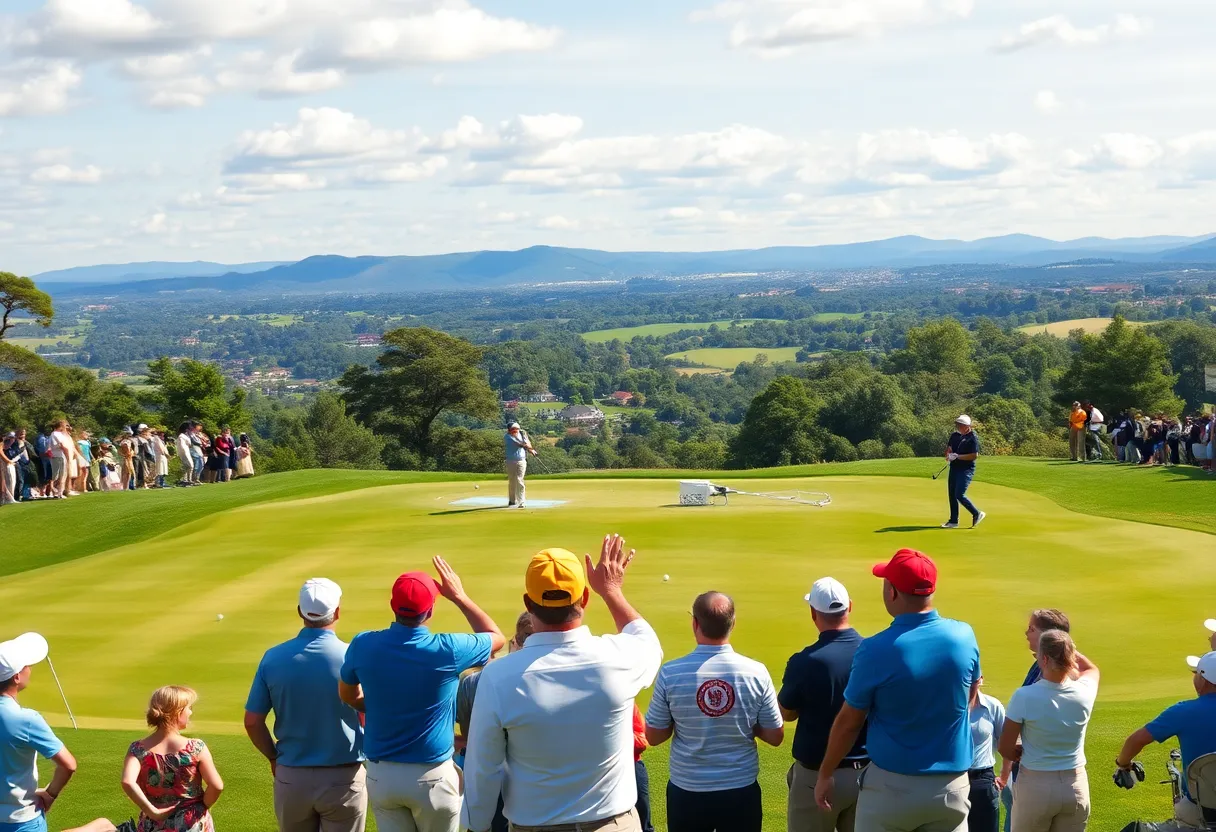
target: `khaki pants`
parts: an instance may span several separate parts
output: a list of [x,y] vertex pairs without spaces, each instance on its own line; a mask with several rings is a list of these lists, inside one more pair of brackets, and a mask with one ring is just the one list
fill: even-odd
[[510,828],[511,832],[641,832],[641,825],[635,809],[630,812],[615,818],[594,822],[573,823],[550,826],[522,826],[511,823]]
[[274,788],[274,806],[280,832],[361,832],[365,829],[368,799],[365,783],[366,773],[362,766],[326,767],[290,767],[279,765],[276,770]]
[[1090,798],[1088,781],[1085,769],[1049,772],[1038,772],[1021,767],[1014,789],[1014,804],[1012,820],[1012,832],[1084,832],[1090,815]]
[[814,791],[818,781],[819,773],[795,762],[787,774],[787,785],[789,789],[787,809],[787,832],[853,832],[856,818],[856,807],[859,791],[860,771],[849,768],[839,768],[834,774],[834,793],[831,812],[823,812],[817,807]]
[[505,468],[508,479],[509,503],[523,505],[526,497],[525,480],[527,460],[505,462]]
[[967,774],[910,776],[889,772],[872,764],[864,770],[856,811],[856,827],[859,832],[964,832],[970,807],[970,782]]
[[461,803],[460,773],[452,760],[437,764],[416,764],[385,762],[367,762],[367,786],[370,803],[379,832],[458,832]]
[[1071,457],[1074,461],[1086,459],[1086,454],[1085,429],[1070,428],[1070,447]]

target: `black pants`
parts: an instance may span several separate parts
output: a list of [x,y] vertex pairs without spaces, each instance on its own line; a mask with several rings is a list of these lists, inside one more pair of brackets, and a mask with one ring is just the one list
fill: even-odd
[[667,789],[668,832],[761,832],[763,813],[760,787],[758,782],[744,788],[714,792],[691,792],[683,790],[669,782]]
[[995,784],[995,775],[992,768],[969,771],[971,806],[967,821],[969,832],[999,832],[1000,793]]
[[639,760],[635,762],[635,777],[638,796],[636,806],[640,821],[641,832],[654,832],[651,816],[650,801],[649,774],[643,761]]

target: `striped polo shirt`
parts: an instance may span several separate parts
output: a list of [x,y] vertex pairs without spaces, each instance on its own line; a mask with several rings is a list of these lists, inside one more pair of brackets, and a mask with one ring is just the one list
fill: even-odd
[[678,788],[692,792],[713,792],[744,788],[756,782],[759,772],[759,761],[753,727],[780,728],[783,724],[772,679],[764,665],[734,652],[730,645],[699,645],[692,653],[665,664],[658,675],[646,719],[648,726],[661,729],[674,726],[670,760],[670,780]]

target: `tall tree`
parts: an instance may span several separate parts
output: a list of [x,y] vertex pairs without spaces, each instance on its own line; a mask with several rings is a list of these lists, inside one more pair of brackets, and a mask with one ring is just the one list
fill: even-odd
[[1168,353],[1162,341],[1140,328],[1132,328],[1121,316],[1116,316],[1101,334],[1081,334],[1071,365],[1057,385],[1056,401],[1063,404],[1076,399],[1088,399],[1113,414],[1128,408],[1137,408],[1145,412],[1178,415],[1184,403],[1173,391],[1177,378],[1170,370]]
[[238,388],[228,394],[224,378],[216,365],[187,359],[175,365],[170,359],[162,357],[149,364],[149,381],[156,389],[146,396],[146,403],[155,408],[166,425],[172,426],[187,419],[199,419],[211,432],[225,425],[238,432],[249,429],[251,422],[250,416],[244,407],[245,391]]
[[741,428],[732,445],[733,462],[736,466],[745,468],[766,467],[817,462],[822,458],[824,445],[824,432],[815,424],[820,402],[812,398],[805,383],[789,375],[775,378],[762,393],[754,399],[748,409]]
[[50,327],[54,314],[51,297],[37,288],[33,280],[7,272],[0,272],[0,339],[3,339],[14,323],[12,319],[14,312],[20,311],[34,318],[35,322],[44,328]]
[[322,391],[309,408],[305,424],[314,444],[314,451],[319,467],[326,468],[378,469],[385,467],[380,457],[385,442],[346,413],[345,403],[336,395]]
[[378,358],[376,370],[361,366],[351,366],[340,380],[343,396],[356,418],[377,433],[392,435],[406,448],[421,457],[430,458],[432,425],[444,413],[457,414],[490,421],[499,415],[498,401],[480,365],[484,351],[465,340],[425,327],[395,329],[384,334],[382,341],[387,348]]
[[1211,401],[1213,394],[1205,389],[1205,366],[1216,365],[1216,327],[1199,325],[1191,321],[1172,321],[1153,326],[1150,331],[1164,342],[1168,350],[1171,367],[1179,375],[1174,391],[1184,400],[1187,411],[1200,411],[1206,401]]

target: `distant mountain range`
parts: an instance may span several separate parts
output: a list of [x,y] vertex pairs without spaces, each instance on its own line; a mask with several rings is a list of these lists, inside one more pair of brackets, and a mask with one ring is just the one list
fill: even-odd
[[1080,260],[1107,260],[1133,263],[1216,264],[1216,234],[1199,237],[1166,236],[1114,239],[1091,237],[1064,242],[1017,234],[970,241],[929,239],[912,235],[864,243],[801,247],[793,246],[711,252],[618,252],[538,246],[516,251],[488,251],[418,256],[315,256],[293,263],[253,263],[230,266],[212,263],[150,263],[81,267],[34,276],[55,295],[201,291],[314,293],[325,292],[418,292],[624,280],[629,278],[753,272],[803,272],[840,269],[972,264],[981,265],[1041,266]]

